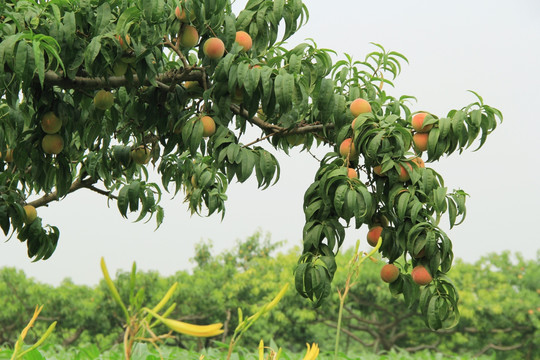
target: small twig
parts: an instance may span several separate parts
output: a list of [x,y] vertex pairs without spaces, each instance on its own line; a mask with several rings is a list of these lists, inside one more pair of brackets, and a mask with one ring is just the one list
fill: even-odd
[[106,196],[115,200],[119,199],[118,198],[117,196],[113,195],[111,191],[108,191],[97,188],[95,186],[91,185],[85,187],[99,194]]
[[257,138],[257,139],[247,144],[242,146],[244,148],[248,147],[262,141],[267,139],[279,133],[271,133],[261,138]]

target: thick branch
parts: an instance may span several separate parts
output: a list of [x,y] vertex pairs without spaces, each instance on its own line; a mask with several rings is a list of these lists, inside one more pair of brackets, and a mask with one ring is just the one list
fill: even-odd
[[[45,81],[48,85],[57,86],[66,89],[97,89],[106,87],[113,88],[118,88],[124,86],[131,86],[150,85],[150,82],[146,78],[144,81],[140,81],[137,75],[133,74],[132,80],[128,80],[125,76],[113,76],[106,78],[102,77],[98,78],[84,77],[78,76],[72,79],[62,76],[62,73],[59,74],[53,71],[47,71],[45,74]],[[165,90],[169,90],[167,84],[184,81],[198,81],[202,80],[202,73],[198,71],[174,73],[176,72],[169,72],[156,76],[156,80],[159,86]]]

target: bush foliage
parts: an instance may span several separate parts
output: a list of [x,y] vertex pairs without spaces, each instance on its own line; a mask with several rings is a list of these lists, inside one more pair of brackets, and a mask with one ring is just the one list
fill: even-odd
[[[540,311],[538,307],[540,266],[539,256],[531,261],[506,252],[485,256],[473,264],[457,261],[452,275],[460,289],[461,322],[453,329],[433,331],[426,328],[418,311],[411,311],[402,297],[394,298],[387,290],[379,275],[383,262],[375,259],[363,263],[356,285],[351,288],[345,307],[342,328],[341,349],[348,354],[402,350],[414,352],[426,349],[449,354],[493,354],[496,358],[513,359],[533,359],[540,356],[539,341]],[[227,343],[238,322],[237,309],[241,307],[245,315],[255,312],[260,305],[270,301],[284,283],[292,282],[292,275],[299,249],[276,253],[278,246],[257,233],[231,249],[213,255],[211,243],[199,243],[194,260],[196,264],[191,272],[181,271],[171,276],[162,276],[155,272],[137,272],[137,287],[144,289],[142,303],[155,303],[174,281],[180,283],[172,300],[179,304],[170,316],[193,323],[224,322],[225,334],[213,339],[197,340],[178,334],[166,344],[199,351],[205,348],[220,348],[219,343]],[[0,302],[4,305],[0,311],[0,343],[13,344],[36,303],[43,304],[44,308],[35,326],[35,334],[40,334],[52,320],[59,321],[50,341],[67,346],[93,344],[104,350],[121,341],[123,313],[110,297],[104,281],[93,287],[73,284],[68,278],[57,287],[36,282],[14,268],[2,268],[0,272]],[[306,342],[316,342],[324,350],[333,349],[338,303],[337,292],[332,291],[326,306],[319,308],[308,307],[299,294],[289,290],[276,308],[252,326],[242,339],[242,346],[255,350],[261,338],[267,343],[271,341],[291,352],[304,352]],[[336,275],[336,286],[343,287],[347,275],[346,264],[354,254],[350,249],[337,257],[339,268]],[[128,298],[130,272],[117,272],[115,282],[122,297]]]

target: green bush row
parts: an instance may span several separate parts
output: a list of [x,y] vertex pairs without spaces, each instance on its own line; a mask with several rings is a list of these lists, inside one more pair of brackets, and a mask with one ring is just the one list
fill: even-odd
[[[427,329],[417,310],[406,306],[402,297],[393,298],[378,274],[384,262],[378,259],[364,262],[356,283],[351,289],[344,308],[340,349],[346,354],[431,350],[448,355],[457,354],[491,355],[503,359],[540,359],[540,325],[539,290],[540,267],[539,258],[530,260],[506,253],[491,254],[472,264],[457,261],[451,275],[460,291],[461,320],[454,329],[435,332]],[[141,293],[143,303],[157,303],[173,282],[177,281],[179,285],[172,300],[179,304],[170,317],[197,324],[224,323],[225,334],[212,339],[194,339],[180,334],[171,338],[166,344],[198,352],[216,346],[216,341],[227,343],[238,322],[238,307],[247,315],[254,313],[260,305],[270,301],[285,283],[294,281],[293,270],[298,258],[299,248],[277,253],[279,245],[257,233],[228,250],[213,255],[211,242],[202,242],[196,246],[195,267],[191,272],[184,271],[165,277],[151,271],[137,273],[137,286],[144,289]],[[104,351],[121,342],[122,311],[110,297],[104,281],[93,287],[77,285],[67,279],[56,287],[37,282],[14,268],[1,268],[0,276],[0,344],[13,345],[37,303],[45,306],[28,338],[43,332],[52,321],[58,321],[55,331],[47,341],[67,347],[93,344]],[[321,307],[314,309],[308,301],[290,289],[277,307],[251,327],[242,340],[242,346],[255,350],[262,338],[267,344],[271,341],[290,352],[301,353],[307,343],[318,343],[323,352],[333,350],[339,301],[336,290]],[[355,250],[350,249],[337,256],[338,268],[334,283],[337,288],[343,288],[347,275],[347,265]],[[122,297],[129,298],[129,271],[116,273],[115,283]]]

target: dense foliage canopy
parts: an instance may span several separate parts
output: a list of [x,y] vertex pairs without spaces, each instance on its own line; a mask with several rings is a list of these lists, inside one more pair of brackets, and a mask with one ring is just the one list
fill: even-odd
[[[308,10],[300,0],[250,0],[238,14],[233,14],[230,0],[195,1],[191,0],[83,0],[75,1],[53,0],[44,2],[8,1],[0,3],[0,150],[4,157],[0,167],[0,226],[6,235],[12,233],[28,246],[28,256],[37,260],[50,258],[56,248],[60,233],[56,226],[44,225],[33,209],[61,199],[84,187],[115,201],[122,216],[138,211],[140,220],[155,216],[158,226],[163,220],[163,209],[159,206],[162,191],[183,192],[190,211],[199,214],[225,213],[226,187],[232,180],[243,182],[254,175],[260,188],[266,188],[279,179],[279,165],[274,153],[297,145],[307,149],[317,146],[329,149],[304,196],[303,250],[294,274],[297,291],[318,305],[329,296],[336,267],[335,257],[344,240],[346,226],[382,227],[380,252],[389,262],[399,264],[400,276],[389,286],[393,294],[403,293],[410,308],[419,306],[429,328],[453,327],[459,318],[456,290],[446,275],[453,263],[452,242],[438,224],[443,214],[448,214],[451,227],[461,222],[465,215],[465,191],[448,191],[441,175],[425,165],[421,155],[429,163],[470,147],[477,140],[480,148],[502,115],[476,95],[477,101],[441,116],[423,111],[419,128],[410,121],[416,113],[406,105],[411,96],[391,97],[385,90],[400,72],[405,56],[377,45],[362,61],[346,57],[333,64],[331,50],[319,49],[313,41],[288,49],[285,43],[308,18]],[[420,287],[409,273],[419,265],[433,281]],[[147,180],[150,163],[158,170],[161,185]],[[243,139],[248,125],[261,129],[259,138]],[[253,45],[245,44],[239,30],[247,33]],[[352,105],[356,99],[363,99],[360,106]]]

